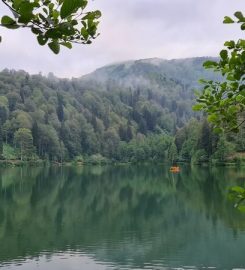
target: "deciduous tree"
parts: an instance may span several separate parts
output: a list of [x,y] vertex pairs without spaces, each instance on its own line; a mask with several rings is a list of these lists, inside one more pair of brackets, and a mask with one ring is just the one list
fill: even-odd
[[14,137],[15,144],[20,148],[20,156],[21,160],[27,159],[30,158],[33,152],[34,147],[33,146],[33,139],[32,135],[31,130],[24,128],[20,128],[15,132]]

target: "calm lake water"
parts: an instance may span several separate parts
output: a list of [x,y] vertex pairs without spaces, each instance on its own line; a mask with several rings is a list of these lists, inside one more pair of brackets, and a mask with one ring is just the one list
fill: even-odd
[[183,168],[180,174],[171,174],[168,169],[161,166],[145,166],[140,166],[59,168],[15,168],[1,169],[0,174],[0,268],[18,270],[64,270],[147,269],[245,269],[245,214],[239,213],[227,199],[227,189],[233,185],[244,185],[245,169],[227,168]]

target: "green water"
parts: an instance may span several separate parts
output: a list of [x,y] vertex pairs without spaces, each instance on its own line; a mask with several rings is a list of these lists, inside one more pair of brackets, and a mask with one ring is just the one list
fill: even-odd
[[168,169],[161,166],[123,166],[119,167],[40,168],[9,168],[0,170],[0,268],[19,270],[68,270],[144,269],[245,269],[245,215],[236,211],[226,197],[228,187],[237,184],[244,185],[245,170],[233,168],[183,168],[180,174],[171,174]]

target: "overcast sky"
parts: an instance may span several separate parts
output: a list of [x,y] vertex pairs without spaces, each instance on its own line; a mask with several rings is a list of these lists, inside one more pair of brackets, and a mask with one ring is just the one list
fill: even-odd
[[[94,70],[104,65],[125,60],[157,57],[168,59],[201,56],[217,56],[225,40],[241,38],[241,33],[237,25],[222,25],[224,15],[231,15],[238,10],[244,10],[245,0],[93,0],[91,6],[93,8],[100,9],[103,14],[100,26],[100,37],[91,45],[77,45],[71,50],[64,48],[58,56],[53,54],[48,48],[39,46],[34,35],[27,30],[7,30],[0,28],[0,34],[4,38],[0,46],[0,70],[5,68],[26,70],[31,73],[41,72],[45,75],[50,71],[60,77],[78,77]],[[6,13],[3,4],[0,2],[0,14]]]

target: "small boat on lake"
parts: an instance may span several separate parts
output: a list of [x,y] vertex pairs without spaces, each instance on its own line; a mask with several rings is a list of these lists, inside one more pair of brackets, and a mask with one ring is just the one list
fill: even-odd
[[172,166],[171,168],[170,166],[170,172],[176,173],[180,172],[180,167],[176,166]]

